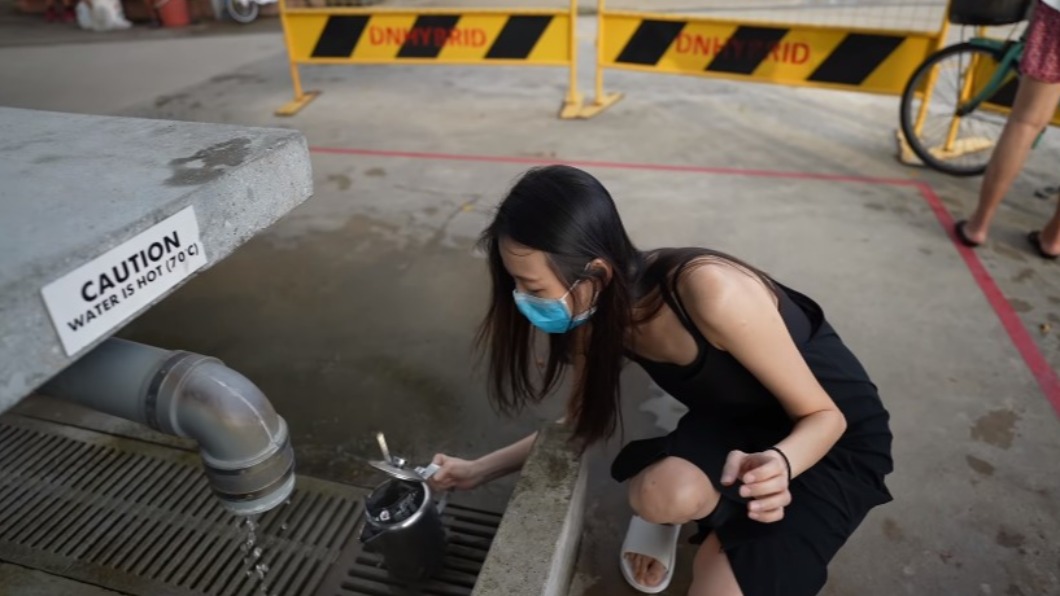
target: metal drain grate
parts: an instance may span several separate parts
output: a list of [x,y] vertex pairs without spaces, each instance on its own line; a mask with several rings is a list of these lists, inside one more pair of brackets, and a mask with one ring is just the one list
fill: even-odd
[[[0,420],[0,559],[131,594],[185,596],[206,594],[224,596],[251,594],[257,589],[243,572],[239,519],[225,512],[214,498],[203,475],[197,454],[152,444],[16,416]],[[301,477],[289,503],[261,516],[257,536],[268,568],[269,593],[292,596],[313,594],[345,547],[355,542],[363,492],[347,486]]]
[[449,543],[443,569],[432,580],[421,585],[409,586],[394,582],[387,575],[386,569],[380,556],[373,553],[365,552],[358,541],[354,541],[340,557],[318,592],[319,596],[390,596],[396,594],[412,594],[428,596],[467,596],[471,594],[480,571],[501,520],[500,514],[464,507],[450,503],[443,514],[443,522],[449,532]]

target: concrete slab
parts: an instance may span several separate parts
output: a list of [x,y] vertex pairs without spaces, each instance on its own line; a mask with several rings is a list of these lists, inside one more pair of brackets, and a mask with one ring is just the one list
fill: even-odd
[[26,596],[53,596],[57,594],[64,594],[72,596],[120,596],[121,593],[95,586],[90,584],[69,579],[13,564],[0,562],[0,584],[3,588],[3,594]]
[[[515,421],[498,420],[485,401],[482,379],[472,371],[471,340],[484,304],[487,279],[472,242],[507,185],[530,164],[563,158],[585,161],[614,191],[631,231],[644,246],[690,242],[731,250],[817,297],[874,375],[895,418],[897,471],[891,482],[897,501],[873,514],[833,565],[827,594],[1047,594],[1057,592],[1057,481],[1041,467],[1059,452],[1057,419],[997,315],[938,222],[936,212],[968,213],[980,181],[949,178],[900,166],[893,160],[896,99],[662,76],[608,73],[607,87],[629,93],[619,105],[591,122],[560,122],[554,118],[566,80],[562,69],[323,67],[305,70],[306,86],[325,93],[296,119],[280,120],[270,115],[290,94],[285,63],[278,52],[211,82],[210,75],[163,106],[145,100],[131,114],[211,122],[296,127],[305,132],[313,149],[316,196],[228,260],[189,284],[122,333],[132,339],[218,355],[259,383],[290,423],[301,470],[338,480],[358,477],[357,457],[374,454],[372,431],[384,429],[394,448],[420,461],[438,450],[470,458],[526,434],[558,410],[555,400]],[[1060,336],[1052,318],[1060,318],[1060,283],[1055,266],[1032,257],[1023,246],[1022,231],[1041,224],[1054,205],[1031,197],[1035,188],[1055,182],[1060,143],[1047,134],[1003,208],[992,241],[974,254],[1051,370],[1060,369]],[[622,489],[605,475],[618,439],[592,453],[586,531],[573,594],[631,594],[616,571],[617,544],[628,514]],[[663,432],[680,413],[671,400],[653,391],[644,375],[632,369],[625,382],[627,439]],[[514,483],[509,479],[468,494],[493,507],[505,503]],[[890,183],[910,180],[933,189],[942,204],[928,207],[917,187]],[[687,586],[689,551],[684,550],[672,594]],[[590,56],[591,20],[583,24],[583,56]],[[764,176],[768,172],[813,174]]]
[[570,434],[565,427],[553,423],[543,427],[523,468],[473,592],[473,596],[565,596],[569,589],[582,533],[586,486],[586,473],[580,453],[570,448]]
[[[0,241],[0,379],[0,412],[13,404],[109,334],[98,335],[73,354],[61,347],[57,330],[64,322],[53,323],[41,295],[42,288],[191,205],[194,209],[207,265],[216,263],[311,194],[310,168],[304,138],[296,132],[78,115],[0,108],[0,178],[6,181],[0,193],[0,219],[4,226]],[[127,311],[114,324],[119,325],[150,306],[150,302]]]

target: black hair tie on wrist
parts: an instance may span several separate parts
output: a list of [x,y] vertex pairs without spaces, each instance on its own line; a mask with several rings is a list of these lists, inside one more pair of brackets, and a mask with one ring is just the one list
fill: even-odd
[[767,449],[767,451],[774,451],[780,455],[784,461],[786,465],[787,469],[787,474],[788,484],[790,485],[792,478],[792,469],[790,461],[786,455],[782,450],[774,446]]

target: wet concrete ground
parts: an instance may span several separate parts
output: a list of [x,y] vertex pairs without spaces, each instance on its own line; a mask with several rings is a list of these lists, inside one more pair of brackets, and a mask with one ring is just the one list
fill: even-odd
[[[558,399],[515,421],[497,418],[486,403],[483,380],[472,371],[471,341],[488,290],[483,263],[473,241],[513,178],[537,161],[580,160],[612,190],[634,239],[642,246],[703,244],[736,253],[817,299],[877,382],[894,419],[896,470],[889,483],[897,501],[874,512],[833,564],[827,594],[1060,594],[1060,549],[1056,545],[1060,485],[1051,463],[1060,451],[1060,424],[1021,354],[936,217],[936,208],[961,216],[973,208],[978,181],[947,178],[897,164],[893,159],[897,101],[889,98],[649,75],[609,74],[608,85],[629,95],[611,111],[589,122],[557,121],[566,73],[553,69],[395,68],[306,68],[306,86],[325,93],[294,119],[273,118],[271,111],[289,98],[289,84],[278,38],[275,51],[260,54],[257,46],[228,55],[238,66],[206,73],[194,84],[168,85],[154,73],[158,94],[117,111],[126,115],[299,128],[314,146],[315,198],[125,329],[123,337],[216,355],[256,381],[290,422],[302,472],[338,481],[362,482],[366,471],[359,458],[375,455],[372,432],[384,430],[394,450],[421,461],[437,450],[474,457],[524,435],[559,409]],[[1060,284],[1057,265],[1030,256],[1021,236],[1050,214],[1054,202],[1032,198],[1033,189],[1055,181],[1060,144],[1049,134],[1006,203],[991,242],[976,253],[1019,325],[1053,371],[1060,367]],[[608,457],[620,446],[617,439],[593,452],[588,523],[572,594],[630,594],[617,570],[618,549],[628,516],[622,489],[607,478]],[[675,402],[653,390],[643,373],[631,368],[625,383],[627,439],[663,433],[681,414]],[[511,480],[465,495],[483,506],[502,508]],[[683,594],[692,550],[683,549],[672,594]],[[82,83],[85,101],[106,101],[108,90]],[[926,194],[907,180],[923,181],[937,196]]]

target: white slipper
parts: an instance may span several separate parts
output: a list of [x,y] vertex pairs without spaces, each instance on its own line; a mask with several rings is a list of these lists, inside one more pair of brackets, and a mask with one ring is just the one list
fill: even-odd
[[[672,579],[678,537],[681,529],[679,525],[663,525],[650,523],[633,514],[620,553],[620,565],[623,575],[628,583],[640,592],[648,594],[657,594],[667,589]],[[631,553],[652,557],[667,569],[662,581],[657,586],[645,586],[636,581],[633,570],[625,555]]]

